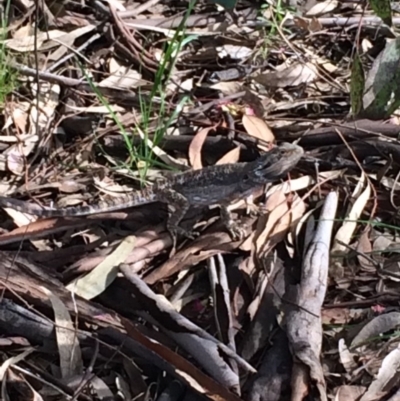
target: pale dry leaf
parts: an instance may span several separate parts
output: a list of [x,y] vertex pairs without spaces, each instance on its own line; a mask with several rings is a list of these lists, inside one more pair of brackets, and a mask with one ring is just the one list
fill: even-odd
[[[288,242],[292,244],[296,243],[294,236],[298,233],[297,226],[301,221],[306,212],[306,206],[302,198],[296,193],[292,197],[289,214],[291,221],[291,226],[295,226],[296,230],[291,230],[288,234]],[[287,248],[288,252],[294,256],[295,248],[290,248],[292,249]]]
[[67,179],[60,182],[58,187],[59,191],[63,193],[70,194],[76,193],[80,191],[85,191],[86,187],[84,184],[80,183],[79,182],[72,179]]
[[337,66],[333,64],[325,57],[315,53],[313,49],[305,49],[305,52],[310,59],[319,66],[321,66],[327,71],[331,73],[335,72],[338,68]]
[[216,128],[213,126],[207,127],[202,129],[196,133],[189,146],[189,151],[188,149],[189,157],[189,161],[194,170],[202,168],[201,153],[202,147],[210,131],[214,130]]
[[188,167],[183,163],[169,155],[162,149],[158,146],[154,145],[153,141],[137,126],[136,129],[137,132],[143,141],[150,150],[166,164],[175,168],[180,169]]
[[[385,176],[380,179],[379,178],[379,183],[390,190],[394,190],[399,191],[400,189],[400,183],[396,180],[390,177]],[[377,174],[369,174],[368,176],[373,179],[378,180],[378,178]]]
[[334,10],[338,7],[338,1],[336,0],[327,0],[325,1],[316,3],[315,5],[308,10],[305,14],[306,17],[319,16],[323,15],[324,14],[329,13]]
[[[286,194],[292,192],[300,190],[305,189],[315,184],[317,182],[313,176],[303,176],[296,179],[292,179],[283,183],[275,185],[268,189],[267,193],[267,197],[276,191],[282,191]],[[332,171],[324,172],[319,174],[318,177],[320,181],[324,180],[326,182],[335,179],[340,176],[344,172],[341,170],[334,170]]]
[[[90,380],[92,392],[97,395],[98,399],[101,400],[110,400],[115,399],[114,394],[109,387],[105,381],[104,381],[96,375],[92,375]],[[122,398],[126,400],[129,398]]]
[[[122,394],[124,400],[132,400],[133,398],[128,381],[121,375],[116,372],[115,373],[116,375],[115,384],[117,388],[119,393]],[[111,393],[111,397],[112,399],[112,395]]]
[[127,236],[116,249],[101,262],[98,266],[85,276],[74,281],[67,286],[67,289],[84,298],[85,299],[91,299],[99,295],[114,281],[117,276],[120,264],[124,262],[134,249],[136,240],[136,236]]
[[22,361],[28,356],[32,353],[36,351],[36,349],[32,347],[27,349],[26,349],[21,353],[15,356],[10,358],[3,361],[0,367],[0,382],[3,382],[4,378],[5,375],[9,367],[18,363]]
[[373,252],[383,252],[387,250],[392,246],[393,242],[392,240],[388,238],[384,235],[378,235],[375,239],[373,243]]
[[373,48],[373,45],[368,39],[364,38],[361,42],[362,53],[366,53]]
[[33,401],[44,401],[43,397],[40,395],[28,381],[25,381],[25,384],[28,385],[29,388],[33,395],[32,400]]
[[29,224],[34,222],[37,220],[37,216],[33,216],[29,214],[23,213],[11,208],[3,208],[6,212],[12,219],[14,223],[17,227],[23,227],[29,225]]
[[240,153],[240,148],[239,146],[235,148],[226,153],[225,155],[216,162],[216,165],[221,165],[225,164],[236,163],[239,161]]
[[338,346],[340,361],[346,372],[350,374],[357,368],[357,364],[355,360],[355,355],[352,354],[346,344],[344,339],[342,337],[340,340],[339,338]]
[[[38,89],[36,83],[32,83],[31,85],[33,96],[39,98],[39,102],[34,101],[32,105],[29,118],[30,118],[30,134],[34,133],[40,136],[41,132],[36,132],[37,125],[41,129],[46,130],[50,125],[55,115],[56,108],[57,108],[59,103],[60,87],[59,85],[46,82],[42,82],[40,86],[40,93],[38,93]],[[38,105],[40,109],[36,109]]]
[[23,26],[18,29],[13,33],[9,32],[11,33],[13,38],[16,39],[23,39],[27,37],[32,35],[34,33],[34,29],[30,23],[29,23],[24,26]]
[[316,210],[312,208],[304,213],[301,217],[299,221],[296,225],[294,232],[290,233],[288,236],[288,240],[289,244],[293,245],[297,243],[297,237],[298,239],[302,230],[305,224],[306,229],[305,230],[304,235],[301,236],[303,249],[306,250],[308,245],[311,240],[310,238],[314,230],[315,220],[313,215]]
[[105,2],[110,3],[108,4],[116,10],[121,12],[126,11],[126,10],[125,6],[124,6],[122,1],[116,0],[105,0]]
[[390,384],[392,379],[397,376],[400,369],[400,348],[398,347],[393,350],[383,359],[382,364],[376,377],[372,382],[369,387],[366,393],[361,397],[360,401],[372,401],[379,400],[383,399],[384,395],[388,393],[393,388]]
[[15,135],[10,136],[4,135],[0,135],[0,142],[10,143],[23,142],[27,141],[30,142],[36,142],[40,139],[39,138],[37,135],[27,134],[22,134],[18,135],[18,139]]
[[115,58],[111,58],[109,62],[109,69],[110,75],[98,84],[101,87],[106,87],[120,89],[136,88],[144,84],[147,84],[148,81],[142,80],[142,75],[137,71],[133,70],[128,67],[120,65]]
[[338,67],[328,61],[324,60],[321,60],[318,64],[328,72],[331,74],[333,74],[338,68]]
[[242,118],[242,122],[244,127],[246,131],[250,136],[268,143],[273,143],[275,139],[274,135],[264,120],[256,116],[252,115],[248,115],[244,114]]
[[68,310],[60,298],[45,287],[42,286],[41,289],[47,296],[51,302],[54,313],[55,323],[55,329],[59,355],[61,377],[65,380],[83,374],[84,368],[81,351],[76,330]]
[[181,90],[189,92],[192,91],[195,86],[193,78],[189,78],[181,82],[180,86]]
[[347,252],[350,250],[345,246],[340,243],[349,244],[356,229],[358,224],[358,221],[367,203],[370,198],[371,192],[371,187],[367,181],[367,185],[365,189],[362,193],[356,200],[350,211],[346,217],[345,216],[344,222],[337,232],[334,239],[334,243],[331,252],[334,253],[340,253]]
[[66,53],[70,51],[70,49],[73,45],[76,39],[92,31],[95,27],[95,25],[88,24],[81,27],[79,27],[69,32],[58,38],[54,38],[53,40],[43,45],[47,48],[55,47],[54,44],[59,47],[55,51],[48,55],[48,60],[56,61],[63,57]]
[[112,56],[108,62],[108,70],[110,74],[114,74],[119,71],[120,67],[121,69],[121,64],[119,64],[117,60],[113,57]]
[[[48,41],[59,38],[65,35],[65,32],[58,30],[52,30],[45,32],[37,32],[37,35],[32,34],[28,36],[17,38],[10,39],[5,41],[6,47],[12,50],[19,52],[27,52],[34,51],[36,47],[38,50],[42,50],[43,44]],[[53,47],[59,44],[54,42]]]
[[290,217],[289,208],[286,197],[282,192],[276,192],[268,198],[264,209],[267,211],[267,221],[264,227],[262,227],[261,231],[257,238],[255,246],[256,246],[256,254],[264,253],[271,249],[273,245],[282,240],[285,236],[290,225],[291,220]]
[[318,73],[317,69],[314,64],[310,63],[296,63],[292,65],[281,70],[276,71],[258,75],[259,76],[253,77],[255,81],[266,87],[277,88],[279,87],[282,88],[290,86],[296,86],[301,84],[314,82],[318,77]]
[[219,90],[222,94],[226,96],[233,95],[242,91],[243,87],[241,83],[236,81],[224,82],[223,81],[218,83],[211,85],[211,88],[215,90]]
[[15,144],[10,147],[7,151],[7,168],[14,174],[18,176],[20,176],[24,173],[25,167],[25,162],[26,160],[22,151],[23,144]]
[[21,133],[25,134],[28,130],[27,131],[28,113],[29,106],[28,102],[21,102],[12,110],[11,115],[12,119],[19,133]]
[[230,57],[231,59],[235,59],[242,60],[247,58],[251,56],[253,52],[253,49],[243,46],[231,45],[227,44],[216,48],[217,49],[219,58]]
[[343,385],[339,387],[335,396],[335,401],[353,401],[358,400],[365,391],[365,387],[361,386],[349,385]]
[[126,111],[126,109],[118,105],[91,106],[87,107],[79,107],[71,105],[68,105],[68,109],[72,111],[100,114],[109,114],[111,109],[111,112],[116,113],[121,113]]

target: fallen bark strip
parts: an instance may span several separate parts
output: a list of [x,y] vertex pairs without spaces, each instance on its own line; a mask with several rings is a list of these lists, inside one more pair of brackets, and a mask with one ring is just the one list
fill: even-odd
[[302,363],[296,366],[292,382],[292,393],[299,393],[298,387],[293,389],[293,384],[297,378],[297,387],[301,385],[305,388],[308,375],[315,381],[322,401],[327,400],[326,385],[320,360],[320,355],[322,344],[322,332],[321,309],[326,292],[329,262],[329,254],[332,229],[337,207],[338,197],[335,192],[331,192],[327,197],[321,212],[318,225],[306,252],[302,267],[302,275],[300,283],[294,290],[288,306],[285,320],[287,333],[293,356]]

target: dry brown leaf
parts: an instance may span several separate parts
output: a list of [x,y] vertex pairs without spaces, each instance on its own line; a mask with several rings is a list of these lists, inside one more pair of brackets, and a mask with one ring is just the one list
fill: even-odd
[[367,271],[376,272],[376,267],[370,260],[363,256],[364,255],[371,257],[372,253],[372,244],[369,238],[370,229],[365,229],[359,238],[357,245],[357,252],[358,252],[357,256],[360,266]]
[[309,27],[310,32],[317,32],[322,30],[323,29],[323,25],[321,23],[318,18],[314,17],[312,17],[310,22]]
[[143,279],[147,284],[151,285],[176,273],[190,268],[216,254],[230,252],[239,247],[241,241],[233,242],[228,233],[224,232],[216,232],[218,233],[206,234],[204,235],[194,241],[187,247],[179,251],[162,265],[148,275]]
[[297,16],[294,16],[293,21],[295,26],[301,29],[308,31],[309,29],[309,21],[308,19]]
[[239,161],[240,153],[240,147],[238,146],[225,154],[223,157],[216,162],[216,165],[221,165],[225,164],[236,163]]
[[257,237],[255,250],[257,255],[263,254],[269,251],[272,246],[284,239],[287,231],[290,225],[291,218],[290,220],[289,208],[286,197],[283,192],[278,191],[272,194],[267,200],[265,208],[268,214],[267,220],[261,229],[261,233]]
[[310,83],[315,81],[318,77],[318,72],[316,67],[312,63],[308,62],[309,63],[296,63],[290,66],[277,71],[267,73],[259,75],[255,77],[255,81],[266,87],[277,88],[277,87],[282,88],[289,86],[296,86],[305,83]]
[[323,309],[321,312],[322,323],[327,325],[338,324],[347,324],[351,321],[352,317],[349,310],[344,308],[329,308],[327,309]]
[[210,131],[214,130],[214,126],[211,127],[203,128],[195,135],[189,146],[189,159],[190,163],[194,170],[202,168],[201,153],[202,147]]
[[339,387],[337,392],[335,396],[335,401],[352,401],[359,400],[361,396],[365,391],[365,387],[361,386],[344,385]]
[[291,204],[289,205],[286,197],[283,191],[276,191],[268,199],[264,208],[268,211],[268,218],[264,229],[257,239],[256,244],[257,254],[268,254],[273,247],[284,239],[289,229],[294,223],[299,221],[304,214],[305,209],[305,205],[302,199],[296,194],[293,197]]
[[246,131],[250,136],[268,143],[274,143],[275,138],[271,130],[263,119],[253,115],[248,115],[244,114],[242,118],[242,122],[244,127]]
[[[87,226],[87,219],[82,219],[68,220],[60,218],[55,218],[41,219],[30,223],[27,216],[31,216],[27,214],[23,216],[29,221],[25,225],[15,229],[8,233],[2,234],[0,236],[0,243],[1,245],[39,238],[40,238],[46,235],[53,234],[63,231],[69,228],[77,228],[83,226]],[[12,218],[14,210],[5,208]],[[37,218],[32,216],[32,220]],[[104,219],[104,217],[100,217],[100,219]]]

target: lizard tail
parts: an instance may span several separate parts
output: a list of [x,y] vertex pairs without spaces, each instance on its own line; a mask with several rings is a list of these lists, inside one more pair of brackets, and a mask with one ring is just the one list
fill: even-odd
[[74,217],[90,215],[94,214],[111,212],[129,208],[131,207],[149,203],[156,201],[155,197],[148,191],[141,191],[139,192],[131,193],[121,197],[115,198],[105,201],[101,201],[92,206],[91,205],[85,206],[59,208],[45,207],[25,201],[0,196],[0,207],[10,208],[25,213],[41,217]]

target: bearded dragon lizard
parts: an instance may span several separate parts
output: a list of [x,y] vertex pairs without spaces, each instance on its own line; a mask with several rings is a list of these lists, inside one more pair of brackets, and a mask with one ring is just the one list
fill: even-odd
[[175,239],[178,234],[191,238],[193,234],[178,226],[190,206],[204,206],[219,205],[224,223],[232,236],[236,237],[239,231],[226,207],[235,200],[243,199],[250,195],[255,188],[275,181],[282,177],[295,167],[303,154],[303,149],[296,145],[285,143],[283,145],[275,147],[252,162],[245,162],[211,166],[198,170],[194,170],[177,174],[167,180],[155,184],[144,189],[130,193],[122,197],[100,202],[94,205],[76,207],[56,208],[44,207],[28,202],[6,197],[0,197],[0,206],[12,209],[41,217],[71,217],[110,212],[159,201],[166,203],[174,209],[168,218],[167,229]]

